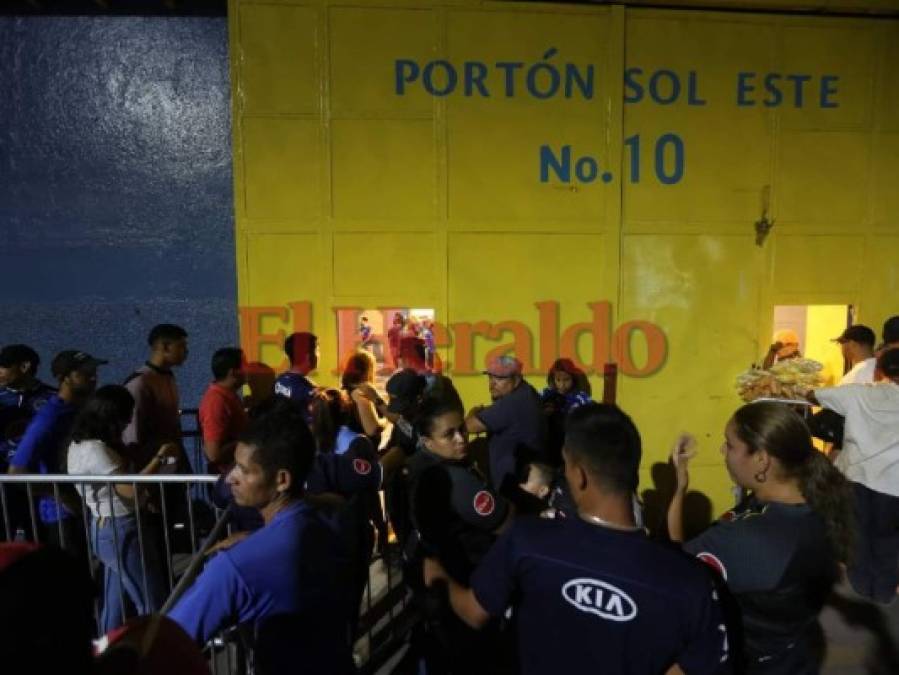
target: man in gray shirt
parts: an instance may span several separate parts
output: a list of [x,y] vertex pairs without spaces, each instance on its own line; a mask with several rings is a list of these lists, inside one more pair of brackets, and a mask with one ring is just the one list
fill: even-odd
[[501,356],[491,360],[483,374],[488,375],[489,390],[493,403],[489,406],[479,406],[471,411],[465,421],[467,430],[472,433],[487,432],[491,485],[498,491],[509,475],[515,478],[518,463],[530,460],[543,458],[546,430],[545,420],[537,391],[522,376],[522,363],[512,356]]

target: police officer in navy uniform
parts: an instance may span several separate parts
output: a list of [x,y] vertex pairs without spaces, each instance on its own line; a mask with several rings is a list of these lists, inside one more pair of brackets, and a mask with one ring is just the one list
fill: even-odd
[[727,664],[727,638],[710,575],[676,549],[651,540],[635,521],[631,498],[637,486],[641,449],[639,433],[630,418],[614,406],[591,403],[572,411],[567,420],[563,453],[566,477],[578,510],[573,517],[553,520],[521,517],[502,535],[465,585],[438,559],[427,559],[424,578],[429,585],[441,580],[448,584],[452,609],[471,626],[481,627],[513,606],[518,633],[520,672],[525,675],[572,675],[601,673],[605,675],[712,674]]
[[313,419],[313,430],[319,448],[306,484],[307,499],[327,510],[342,536],[353,563],[353,589],[350,600],[353,616],[351,628],[355,635],[360,606],[369,577],[374,544],[374,522],[380,510],[379,491],[405,461],[406,453],[398,447],[392,447],[379,457],[370,439],[363,434],[357,434],[342,448],[337,447],[338,436],[336,431],[351,414],[348,408],[350,404],[342,392],[332,389],[318,391],[310,406]]
[[406,548],[406,578],[425,614],[424,630],[413,639],[423,654],[428,673],[501,673],[507,667],[503,639],[496,621],[484,635],[471,630],[452,613],[445,596],[423,588],[422,574],[423,555],[435,556],[458,582],[467,583],[472,572],[494,542],[498,533],[510,519],[513,511],[506,501],[498,496],[470,463],[467,456],[468,445],[463,410],[455,401],[436,398],[423,401],[415,426],[421,440],[419,451],[408,460],[410,488],[410,512],[415,531]]

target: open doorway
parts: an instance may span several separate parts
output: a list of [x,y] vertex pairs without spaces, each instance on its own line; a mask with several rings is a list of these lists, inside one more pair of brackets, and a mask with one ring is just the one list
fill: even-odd
[[823,386],[833,386],[839,383],[848,366],[843,357],[839,344],[832,340],[838,336],[850,325],[854,323],[854,311],[852,305],[783,305],[774,307],[773,334],[785,330],[793,330],[798,337],[800,353],[805,357],[820,362],[823,366],[822,374]]
[[392,306],[375,308],[342,310],[337,312],[338,349],[342,359],[357,349],[363,349],[369,352],[375,361],[377,382],[386,382],[386,378],[396,370],[403,367],[413,367],[419,370],[440,370],[439,358],[436,352],[435,321],[436,315],[434,308],[416,308]]

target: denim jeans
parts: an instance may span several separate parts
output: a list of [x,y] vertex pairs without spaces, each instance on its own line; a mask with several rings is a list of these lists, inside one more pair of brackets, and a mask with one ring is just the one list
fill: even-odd
[[[126,611],[123,601],[139,615],[149,614],[159,610],[166,599],[168,590],[154,528],[142,520],[143,550],[146,566],[142,565],[136,517],[132,514],[118,517],[92,520],[91,533],[94,552],[104,568],[103,602],[100,620],[101,631],[106,632],[124,623]],[[144,592],[144,574],[146,574],[146,596]]]
[[862,484],[853,482],[854,510],[856,518],[856,533],[852,556],[848,570],[848,578],[854,590],[859,594],[874,601],[886,604],[895,599],[899,582],[899,510],[899,497],[871,490]]

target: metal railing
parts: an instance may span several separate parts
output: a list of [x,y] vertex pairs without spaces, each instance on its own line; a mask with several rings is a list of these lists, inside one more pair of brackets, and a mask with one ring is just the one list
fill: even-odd
[[[19,475],[0,475],[0,541],[22,540],[40,543],[48,540],[82,557],[89,572],[103,584],[107,565],[100,562],[95,540],[99,521],[111,528],[116,568],[116,593],[125,619],[129,602],[135,604],[121,573],[127,565],[124,539],[133,536],[124,525],[126,517],[133,515],[140,564],[139,587],[145,606],[150,601],[152,577],[161,572],[167,599],[148,609],[161,612],[171,608],[201,570],[207,549],[230,530],[228,509],[217,509],[207,498],[209,487],[220,478],[213,475]],[[396,649],[408,630],[411,608],[394,544],[382,542],[370,565],[353,654],[361,673],[374,672]],[[239,629],[228,629],[216,636],[204,647],[212,672],[233,675],[254,673],[252,647]],[[133,514],[113,515],[122,510],[114,485],[130,486],[134,493]],[[81,499],[80,507],[73,507],[79,491],[85,496],[91,488],[106,489],[101,501]],[[138,495],[147,489],[158,490],[158,499],[145,501]],[[162,570],[152,568],[155,551],[162,553]],[[95,603],[95,619],[100,627],[101,608],[99,600]],[[98,516],[101,502],[110,515]],[[46,501],[42,510],[36,507],[38,499]],[[63,517],[48,521],[47,514]],[[57,506],[47,508],[49,497]]]

